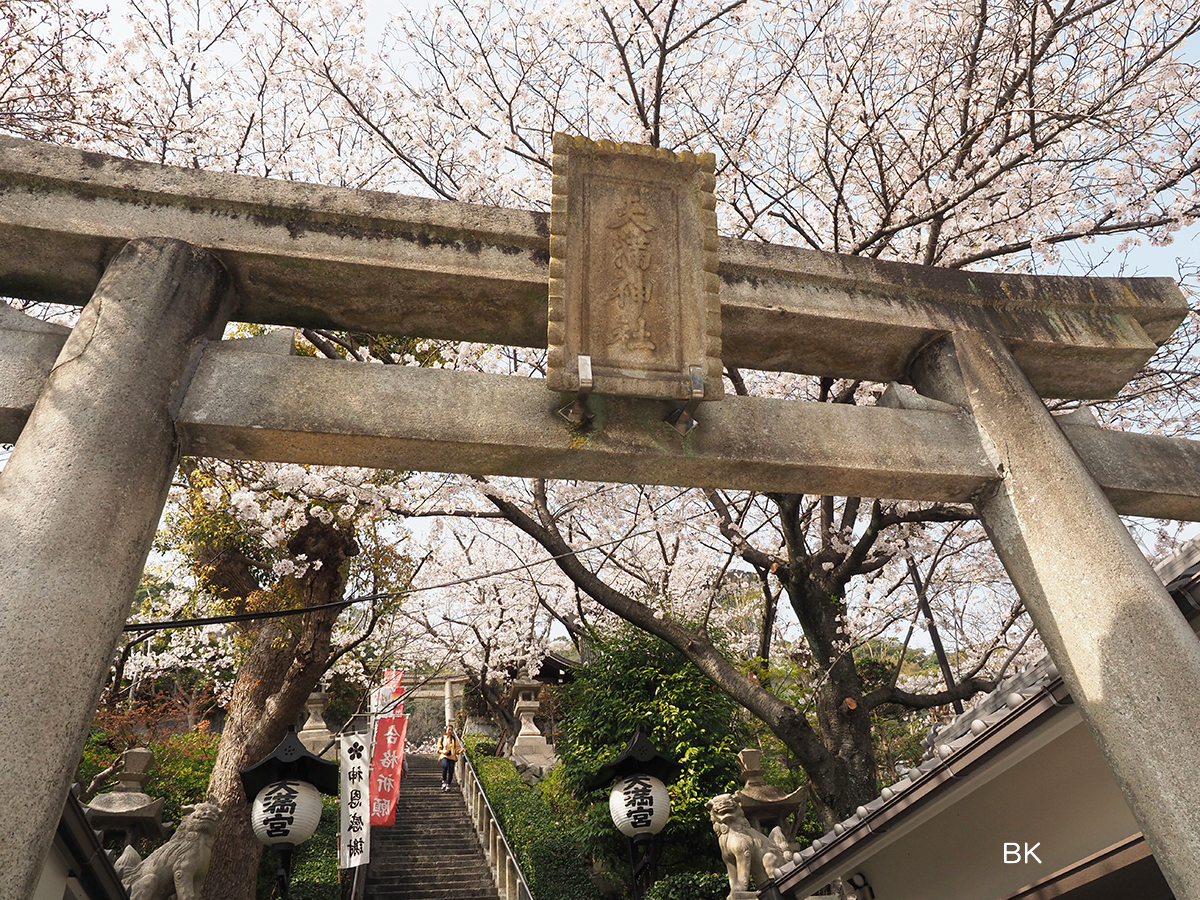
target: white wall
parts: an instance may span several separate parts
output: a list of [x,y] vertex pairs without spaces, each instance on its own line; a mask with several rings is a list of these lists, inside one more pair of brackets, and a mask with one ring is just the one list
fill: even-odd
[[[877,900],[997,900],[1140,831],[1085,725],[1079,724],[892,844],[855,869],[866,875]],[[1004,864],[1004,842],[1026,845],[1040,844],[1035,852],[1041,863]]]

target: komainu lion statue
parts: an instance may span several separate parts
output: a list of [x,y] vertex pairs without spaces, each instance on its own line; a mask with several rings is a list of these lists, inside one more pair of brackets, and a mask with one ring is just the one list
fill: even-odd
[[718,837],[721,854],[726,866],[732,896],[738,892],[750,891],[750,878],[760,887],[771,877],[771,873],[788,861],[790,848],[782,830],[776,826],[768,838],[750,824],[736,798],[731,794],[721,794],[707,802],[706,806],[710,811],[714,830]]
[[183,820],[170,840],[152,852],[143,861],[135,849],[128,847],[115,864],[118,874],[129,892],[130,900],[168,900],[173,896],[180,900],[198,900],[201,886],[208,871],[218,823],[219,807],[211,803],[199,803]]

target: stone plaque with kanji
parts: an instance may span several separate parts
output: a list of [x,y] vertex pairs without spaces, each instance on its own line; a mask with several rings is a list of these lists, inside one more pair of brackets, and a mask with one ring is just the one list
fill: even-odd
[[[554,137],[553,192],[551,223],[547,386],[556,391],[592,390],[596,393],[679,400],[696,399],[702,386],[704,400],[717,400],[723,396],[713,156],[559,135]],[[584,385],[580,383],[580,357],[584,357]],[[587,384],[589,361],[592,384]]]

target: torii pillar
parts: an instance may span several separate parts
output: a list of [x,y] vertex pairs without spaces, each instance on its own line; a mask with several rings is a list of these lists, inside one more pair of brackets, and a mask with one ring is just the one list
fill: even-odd
[[[580,341],[584,320],[558,308],[571,294],[571,183],[619,175],[586,162],[555,172],[555,210],[568,213],[565,229],[537,214],[170,168],[0,137],[0,292],[82,304],[95,288],[96,264],[127,239],[169,234],[217,250],[238,287],[241,320],[549,348],[576,399],[595,392],[595,425],[583,434],[558,416],[563,400],[530,379],[229,352],[211,346],[190,378],[193,345],[224,322],[225,276],[213,259],[179,241],[136,240],[115,260],[54,368],[0,483],[0,673],[9,695],[0,712],[0,899],[28,898],[166,494],[179,434],[193,453],[217,457],[949,502],[974,502],[1179,900],[1200,900],[1200,783],[1191,764],[1200,742],[1200,649],[1113,512],[1200,521],[1200,443],[1054,422],[1039,397],[1110,397],[1133,376],[1186,315],[1186,302],[1171,279],[1079,279],[949,271],[717,238],[708,176],[675,185],[698,193],[690,221],[689,304],[704,290],[669,390],[642,396],[608,380],[629,360],[607,362]],[[663,395],[694,403],[717,397],[721,364],[879,382],[904,381],[969,411],[847,406],[739,396],[707,405],[694,432],[664,424]],[[666,235],[658,189],[649,184],[595,231],[632,224],[659,240]],[[3,377],[22,389],[44,382],[45,335],[30,335]],[[647,348],[645,308],[602,329],[636,356]],[[666,271],[627,229],[616,234],[650,285]],[[0,398],[0,434],[25,418],[25,394]],[[633,151],[653,163],[660,150]]]
[[1115,777],[1163,873],[1179,900],[1200,898],[1200,780],[1195,769],[1200,743],[1200,711],[1197,704],[1200,643],[1109,502],[1004,344],[986,332],[960,332],[944,338],[925,351],[914,367],[914,382],[920,391],[969,411],[1002,478],[977,496],[975,505],[994,546]]
[[228,275],[212,254],[175,239],[154,238],[131,241],[114,257],[59,356],[0,479],[0,633],[22,636],[0,655],[0,680],[7,694],[0,713],[0,899],[23,900],[33,895],[113,654],[143,570],[177,463],[179,448],[172,415],[190,379],[195,349],[206,338],[220,337],[231,306]]

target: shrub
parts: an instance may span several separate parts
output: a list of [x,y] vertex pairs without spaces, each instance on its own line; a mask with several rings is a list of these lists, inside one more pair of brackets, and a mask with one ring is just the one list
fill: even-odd
[[647,890],[645,900],[725,900],[729,892],[729,882],[727,876],[713,873],[693,873],[675,874],[658,880]]
[[710,681],[676,649],[657,638],[632,628],[621,628],[594,643],[592,659],[575,669],[575,682],[560,689],[561,736],[556,746],[567,787],[580,802],[584,846],[593,857],[605,860],[613,875],[627,871],[627,845],[614,828],[608,811],[608,788],[592,792],[586,789],[602,765],[619,756],[634,731],[639,729],[660,751],[680,762],[681,774],[669,787],[672,815],[663,833],[659,870],[665,876],[681,872],[714,872],[723,868],[705,802],[712,797],[739,787],[738,750],[748,745],[743,710],[728,695],[715,689]]
[[[293,867],[289,893],[290,900],[339,900],[341,891],[337,863],[337,854],[339,803],[337,797],[322,797],[322,816],[312,838],[295,848],[293,856]],[[276,851],[265,848],[259,870],[257,894],[259,900],[269,900],[273,895],[278,859]]]
[[587,861],[573,835],[574,830],[569,822],[559,816],[547,800],[523,782],[510,760],[480,753],[490,742],[483,736],[469,735],[464,738],[466,750],[486,795],[527,882],[534,900],[598,900],[600,893],[589,877]]
[[151,768],[146,793],[152,797],[165,798],[163,820],[179,823],[183,816],[182,807],[202,801],[205,797],[219,742],[219,736],[202,729],[186,733],[168,736],[165,740],[153,743],[150,748],[155,753],[155,762]]

